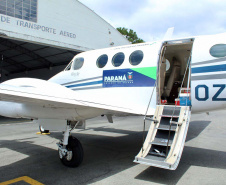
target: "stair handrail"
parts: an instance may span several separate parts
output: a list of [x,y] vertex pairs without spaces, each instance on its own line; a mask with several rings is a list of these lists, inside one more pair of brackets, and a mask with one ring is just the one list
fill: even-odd
[[[191,54],[189,58],[188,59],[188,60],[185,72],[183,78],[181,85],[179,94],[177,98],[180,97],[182,86],[183,88],[184,79],[185,81],[185,75],[186,77],[188,67],[190,67],[191,58]],[[190,69],[189,72],[188,76],[189,74],[188,78],[187,89],[187,96],[188,94],[189,85],[190,75]],[[187,106],[187,102],[186,100],[186,104]]]
[[151,102],[154,91],[154,90],[156,87],[156,81],[157,81],[156,79],[154,87],[152,91],[151,97],[148,104],[148,108],[147,109],[144,117],[143,128],[143,136],[142,149],[142,154],[144,150],[144,148],[143,147],[145,139],[145,131],[146,121],[145,123],[146,119],[148,110]]

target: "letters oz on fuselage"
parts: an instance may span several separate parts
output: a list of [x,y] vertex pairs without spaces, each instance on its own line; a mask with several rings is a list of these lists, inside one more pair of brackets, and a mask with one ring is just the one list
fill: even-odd
[[[210,98],[211,98],[209,95],[209,87],[207,85],[203,84],[204,85],[199,85],[195,87],[195,98],[199,101],[205,101],[209,99]],[[212,96],[212,102],[213,101],[226,101],[226,97],[222,96],[224,97],[221,96],[225,90],[226,84],[213,84],[213,86],[211,88],[217,89],[216,93]],[[200,94],[200,89],[204,90],[203,91],[202,95],[200,95],[201,93]],[[225,95],[225,92],[224,93]]]

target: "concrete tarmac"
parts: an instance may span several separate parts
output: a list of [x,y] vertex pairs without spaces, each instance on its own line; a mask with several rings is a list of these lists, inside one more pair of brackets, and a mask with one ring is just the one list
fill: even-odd
[[191,120],[186,142],[180,163],[176,171],[171,171],[133,163],[134,158],[139,151],[142,145],[142,141],[143,117],[137,117],[133,116],[125,117],[116,117],[113,124],[108,123],[106,117],[100,117],[87,121],[87,130],[73,131],[72,135],[78,138],[82,143],[85,155],[83,163],[77,168],[69,168],[62,165],[58,157],[58,153],[56,144],[62,137],[62,133],[52,131],[50,135],[37,135],[38,130],[38,126],[32,122],[5,120],[0,123],[0,182],[7,182],[4,184],[44,184],[49,185],[94,184],[98,185],[131,184],[181,184],[185,185],[198,184],[215,184],[220,185],[226,184],[226,119],[225,110],[210,113],[210,115],[202,114],[193,114]]

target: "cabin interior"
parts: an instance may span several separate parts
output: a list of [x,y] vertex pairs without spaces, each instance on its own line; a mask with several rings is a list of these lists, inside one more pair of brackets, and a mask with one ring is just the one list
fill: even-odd
[[170,105],[175,104],[175,99],[177,99],[183,87],[183,91],[186,87],[188,93],[190,89],[190,61],[193,42],[193,40],[191,39],[187,39],[185,40],[173,41],[164,43],[160,57],[158,69],[158,104],[166,104]]

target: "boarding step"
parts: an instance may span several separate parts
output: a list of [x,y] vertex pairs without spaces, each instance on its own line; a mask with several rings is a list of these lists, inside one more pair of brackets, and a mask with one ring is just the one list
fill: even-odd
[[166,163],[165,162],[165,158],[154,156],[147,155],[145,158],[141,157],[136,157],[134,161],[134,162],[150,166],[153,166],[166,169],[171,169],[171,165],[170,165]]
[[162,139],[173,140],[174,139],[175,131],[170,131],[170,132],[169,134],[169,130],[157,130],[157,132],[155,138],[155,139],[159,138]]
[[156,145],[167,146],[168,143],[168,146],[171,146],[172,142],[172,140],[167,141],[169,140],[167,139],[159,138],[155,138],[154,141],[150,142],[150,144]]
[[180,159],[183,149],[187,133],[189,123],[190,113],[190,106],[178,106],[160,105],[156,107],[154,118],[158,121],[157,125],[152,118],[152,121],[148,133],[141,149],[137,156],[135,158],[134,162],[167,169],[174,170],[176,169],[179,163]]
[[158,128],[156,129],[161,130],[165,130],[176,131],[177,126],[173,125],[172,124],[170,128],[170,125],[166,125],[160,124]]
[[[170,125],[170,121],[175,121],[176,123],[178,121],[178,117],[173,118],[169,117],[161,117],[161,119],[160,124],[163,125]],[[171,120],[171,119],[172,119],[173,120]]]
[[161,114],[166,115],[175,115],[179,116],[180,114],[181,107],[171,106],[165,106],[163,110],[163,113]]
[[165,106],[163,110],[162,115],[159,116],[164,117],[179,117],[180,116],[180,112],[181,108],[180,107],[170,106]]
[[179,116],[177,115],[158,115],[161,117],[166,117],[171,118],[171,117],[175,118],[179,118]]
[[163,161],[166,159],[163,157],[156,156],[150,155],[148,155],[144,158],[147,159],[157,161]]
[[[149,155],[157,156],[160,157],[164,157],[165,158],[166,157],[167,147],[167,146],[160,145],[152,144],[152,146],[149,151],[148,154]],[[168,146],[168,151],[170,148],[170,146]]]

